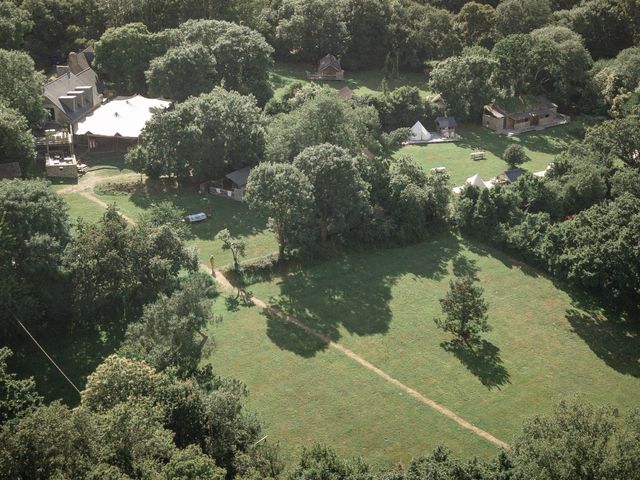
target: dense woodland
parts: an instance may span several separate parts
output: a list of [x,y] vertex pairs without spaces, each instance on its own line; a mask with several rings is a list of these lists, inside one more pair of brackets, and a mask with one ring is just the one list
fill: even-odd
[[[96,330],[125,339],[88,379],[76,409],[55,401],[46,405],[32,380],[18,379],[6,366],[12,351],[0,349],[0,478],[175,479],[267,478],[364,480],[465,479],[626,479],[640,479],[640,411],[622,415],[614,409],[573,399],[560,403],[552,414],[527,421],[512,448],[491,461],[458,460],[445,447],[415,459],[409,465],[376,472],[360,459],[342,459],[327,445],[306,445],[295,465],[284,466],[277,445],[257,442],[262,437],[261,420],[244,408],[245,386],[200,365],[210,344],[202,332],[218,295],[212,276],[201,273],[179,210],[169,204],[154,205],[134,227],[110,207],[99,222],[71,225],[64,202],[41,178],[32,131],[44,120],[41,86],[56,64],[65,62],[67,52],[93,45],[96,69],[114,95],[140,93],[176,100],[171,108],[154,116],[125,160],[131,168],[153,180],[170,177],[185,185],[216,178],[240,167],[252,166],[246,200],[250,208],[266,212],[279,247],[278,263],[324,259],[341,252],[413,243],[447,230],[499,248],[637,319],[640,307],[640,3],[636,0],[421,0],[107,0],[1,0],[0,11],[0,163],[19,162],[28,179],[0,181],[0,330],[3,340],[23,335],[18,320],[34,332]],[[483,105],[497,98],[543,94],[569,112],[590,119],[588,128],[576,127],[579,140],[555,159],[544,178],[527,173],[512,184],[482,191],[470,186],[454,197],[447,173],[427,173],[412,158],[392,156],[415,119],[431,120],[445,112],[469,123],[479,123]],[[293,83],[283,95],[274,96],[270,75],[275,60],[313,65],[329,51],[339,57],[346,70],[381,69],[389,80],[402,71],[420,71],[433,95],[426,98],[417,88],[406,86],[344,101],[328,88],[308,83]],[[526,156],[512,150],[509,163],[526,166]]]

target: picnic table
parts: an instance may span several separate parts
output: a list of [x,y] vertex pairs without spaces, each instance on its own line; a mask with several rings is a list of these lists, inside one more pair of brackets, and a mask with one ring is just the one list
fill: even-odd
[[470,154],[470,158],[473,160],[477,160],[484,159],[485,157],[485,152],[483,151],[475,151],[477,152],[473,152]]

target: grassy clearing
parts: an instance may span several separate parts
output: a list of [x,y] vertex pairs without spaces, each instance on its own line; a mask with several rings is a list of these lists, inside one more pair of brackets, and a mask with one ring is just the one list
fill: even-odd
[[[379,94],[383,92],[382,83],[384,76],[383,71],[363,71],[357,72],[345,71],[345,81],[316,82],[337,90],[347,86],[359,94]],[[306,72],[316,70],[317,66],[281,62],[275,64],[270,78],[274,89],[274,97],[280,97],[287,86],[297,81],[307,81]],[[432,94],[427,88],[426,76],[421,73],[409,72],[401,74],[397,77],[387,79],[387,88],[391,90],[401,86],[414,86],[419,88],[424,96]]]
[[[251,291],[351,349],[402,382],[450,408],[479,427],[510,443],[526,417],[549,411],[559,399],[577,393],[596,403],[608,403],[626,410],[636,405],[640,394],[640,332],[637,327],[597,309],[581,308],[580,298],[575,298],[544,276],[497,253],[485,251],[449,236],[413,246],[350,256],[251,285]],[[219,331],[215,336],[220,349],[213,357],[214,365],[223,365],[225,371],[246,381],[252,391],[266,388],[264,378],[291,378],[291,358],[312,368],[327,356],[326,347],[307,335],[275,318],[263,317],[244,338],[267,336],[279,350],[259,351],[228,331]],[[438,301],[448,289],[448,281],[454,270],[476,271],[490,304],[490,322],[494,329],[473,352],[455,347],[448,336],[435,327],[432,318],[441,314]],[[300,400],[282,392],[275,401],[260,403],[258,410],[286,433],[286,443],[300,443],[293,419],[284,412]],[[345,421],[353,423],[353,430],[366,429],[356,416],[333,425],[335,442],[342,440],[339,431],[346,428]],[[379,417],[400,415],[381,401],[373,401],[368,408]],[[428,436],[431,443],[447,437],[432,438],[431,423],[414,423],[414,430]],[[325,399],[327,409],[342,396],[341,390]],[[463,446],[462,453],[470,455],[476,447],[472,441]]]
[[[525,133],[515,137],[500,135],[486,128],[479,126],[463,126],[457,130],[462,137],[461,142],[438,144],[405,146],[396,152],[396,156],[407,155],[412,157],[427,171],[432,168],[444,166],[448,169],[453,185],[462,185],[467,178],[477,173],[486,181],[509,168],[502,158],[503,151],[512,143],[518,143],[524,147],[531,160],[521,167],[532,172],[544,170],[557,154],[561,153],[571,142],[579,139],[575,132],[579,130],[576,123],[551,128],[543,131]],[[469,154],[480,150],[485,151],[485,160],[471,160]],[[434,126],[425,126],[429,129]]]
[[[497,448],[416,401],[368,370],[334,350],[319,351],[313,358],[305,358],[270,341],[273,326],[256,307],[243,307],[234,312],[221,311],[225,319],[209,329],[216,340],[216,350],[209,359],[217,373],[238,378],[247,384],[250,390],[247,406],[258,413],[263,422],[270,441],[280,441],[284,449],[285,457],[290,463],[298,453],[297,447],[319,441],[331,445],[342,454],[362,456],[377,466],[388,466],[395,462],[406,462],[416,455],[430,451],[440,442],[462,455],[474,454],[487,458],[495,456]],[[222,310],[223,302],[218,302],[217,308]],[[301,336],[300,342],[309,341]]]
[[104,211],[100,206],[83,197],[77,192],[81,190],[91,191],[99,198],[108,204],[115,204],[118,209],[129,217],[136,219],[154,203],[169,201],[189,214],[202,211],[213,214],[211,218],[204,222],[192,226],[192,236],[189,240],[189,244],[197,248],[200,261],[209,265],[209,259],[213,254],[217,267],[224,267],[232,261],[231,254],[222,250],[220,242],[214,240],[215,234],[227,227],[233,235],[243,238],[247,244],[247,260],[258,257],[277,251],[277,245],[272,234],[266,230],[267,219],[258,213],[250,211],[245,204],[228,199],[200,194],[194,188],[172,189],[155,187],[150,184],[145,188],[137,188],[133,193],[119,192],[112,194],[100,194],[95,191],[95,187],[106,182],[136,182],[140,180],[139,176],[124,167],[122,154],[92,154],[86,160],[90,166],[89,173],[78,181],[76,190],[66,192],[62,190],[70,184],[53,185],[53,188],[60,193],[69,205],[69,213],[72,220],[81,217],[90,222],[98,220]]
[[92,223],[100,219],[104,213],[104,209],[100,206],[77,193],[71,193],[69,194],[64,194],[63,197],[69,208],[68,212],[71,222],[74,223],[80,218],[87,222]]
[[213,239],[215,235],[224,228],[228,228],[232,235],[242,238],[247,243],[246,260],[262,256],[278,250],[273,234],[266,230],[267,219],[263,216],[248,209],[245,204],[229,199],[200,194],[192,189],[185,189],[152,193],[143,192],[123,195],[96,195],[102,200],[109,204],[115,204],[119,210],[132,218],[136,218],[153,204],[167,201],[172,203],[187,213],[210,212],[212,217],[203,222],[191,225],[192,236],[187,243],[197,248],[200,261],[208,265],[210,256],[214,256],[217,267],[223,267],[233,262],[230,252],[221,250],[221,243]]

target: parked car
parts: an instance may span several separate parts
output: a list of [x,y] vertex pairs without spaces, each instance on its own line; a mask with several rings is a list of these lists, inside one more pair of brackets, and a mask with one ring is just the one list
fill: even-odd
[[203,212],[202,212],[197,213],[188,215],[183,218],[183,221],[187,223],[197,223],[205,220],[209,217]]

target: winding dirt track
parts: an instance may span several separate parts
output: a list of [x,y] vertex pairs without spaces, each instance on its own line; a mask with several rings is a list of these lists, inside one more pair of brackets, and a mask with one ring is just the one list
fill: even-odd
[[[508,449],[510,445],[461,417],[451,410],[401,382],[349,349],[318,332],[301,322],[297,318],[290,316],[275,308],[253,295],[245,294],[246,299],[258,307],[268,311],[283,321],[291,324],[320,340],[330,347],[338,351],[401,390],[415,399],[455,422],[461,427],[494,444],[501,448]],[[212,273],[218,284],[225,290],[234,290],[233,286],[220,270],[211,272],[211,268],[202,262],[199,266],[202,270]],[[107,204],[94,195],[83,186],[82,190],[59,191],[59,193],[69,193],[73,191],[78,193],[87,199],[99,205],[103,208],[107,208]],[[134,220],[121,213],[122,217],[130,224],[135,224]]]

